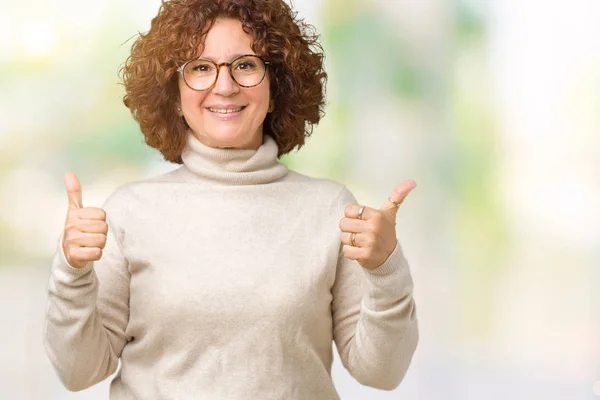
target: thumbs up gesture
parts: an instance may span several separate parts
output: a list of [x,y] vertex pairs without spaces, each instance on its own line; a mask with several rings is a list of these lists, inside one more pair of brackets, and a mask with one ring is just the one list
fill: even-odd
[[395,249],[397,242],[395,226],[396,216],[399,207],[410,191],[416,187],[416,181],[408,180],[399,185],[385,203],[379,210],[357,204],[348,205],[345,210],[345,217],[340,220],[341,238],[344,256],[353,260],[357,260],[362,267],[369,269],[373,269],[383,264]]
[[68,262],[72,267],[81,268],[91,261],[99,260],[102,255],[102,251],[105,246],[108,232],[108,226],[106,222],[106,213],[103,209],[91,207],[84,208],[82,204],[82,195],[80,183],[76,175],[71,172],[67,172],[64,177],[64,181],[69,202],[64,231],[62,245],[63,251]]

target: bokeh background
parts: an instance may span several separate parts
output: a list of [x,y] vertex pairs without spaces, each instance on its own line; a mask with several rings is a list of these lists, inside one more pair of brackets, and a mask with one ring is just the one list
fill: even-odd
[[[344,182],[361,202],[378,208],[396,185],[409,177],[419,184],[403,204],[398,215],[398,235],[413,270],[422,339],[409,372],[399,388],[391,393],[360,386],[335,360],[333,376],[342,399],[401,399],[436,400],[526,399],[569,400],[600,399],[600,3],[596,0],[295,0],[295,9],[321,33],[329,74],[327,115],[304,148],[283,160],[299,172]],[[176,166],[162,161],[158,153],[144,145],[138,128],[121,101],[123,90],[116,75],[138,31],[146,31],[160,4],[159,0],[37,1],[2,2],[0,9],[0,337],[0,399],[107,399],[109,379],[83,392],[71,393],[62,388],[42,348],[42,328],[50,263],[63,227],[67,204],[62,175],[71,169],[82,181],[84,205],[97,206],[120,184],[153,176]]]

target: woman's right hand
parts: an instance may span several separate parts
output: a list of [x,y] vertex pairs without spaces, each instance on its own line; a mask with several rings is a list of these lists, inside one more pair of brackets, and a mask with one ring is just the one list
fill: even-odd
[[76,175],[71,172],[67,172],[64,177],[64,181],[67,192],[69,203],[66,219],[62,243],[63,251],[68,262],[72,267],[81,268],[91,261],[101,260],[102,255],[102,251],[106,244],[108,229],[108,225],[106,222],[106,213],[102,208],[88,207],[84,208],[82,204],[82,195],[80,183]]

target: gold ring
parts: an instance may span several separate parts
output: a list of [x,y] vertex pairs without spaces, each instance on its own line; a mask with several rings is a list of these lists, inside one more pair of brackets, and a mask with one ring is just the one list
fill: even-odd
[[397,207],[401,206],[400,205],[400,203],[398,203],[391,199],[391,197],[387,199]]
[[356,233],[352,232],[354,233],[351,233],[350,238],[350,245],[354,247],[356,246],[355,239]]
[[361,206],[361,208],[359,210],[358,215],[358,219],[362,219],[363,211],[364,213],[365,206]]

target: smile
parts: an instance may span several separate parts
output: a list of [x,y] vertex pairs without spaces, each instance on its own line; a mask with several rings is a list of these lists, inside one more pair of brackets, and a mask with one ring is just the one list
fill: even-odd
[[239,112],[245,108],[247,108],[245,106],[243,107],[231,108],[225,109],[211,108],[207,108],[210,112],[214,113],[223,114],[230,114]]

